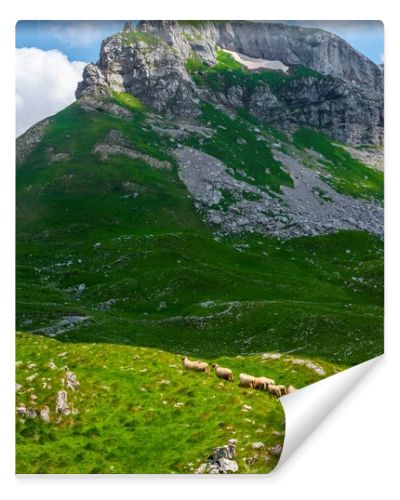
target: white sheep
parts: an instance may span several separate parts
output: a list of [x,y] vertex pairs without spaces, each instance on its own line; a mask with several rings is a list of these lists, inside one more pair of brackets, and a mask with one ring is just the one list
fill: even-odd
[[184,367],[188,369],[209,373],[210,370],[209,366],[206,362],[200,361],[199,360],[193,361],[190,360],[185,356],[181,358]]
[[230,381],[233,381],[233,375],[232,371],[228,368],[220,367],[219,365],[215,364],[212,365],[212,366],[215,370],[217,377]]
[[241,373],[239,376],[240,381],[240,385],[244,387],[249,387],[253,389],[256,378],[253,376],[247,374]]
[[268,385],[272,384],[273,386],[275,383],[276,382],[272,379],[265,377],[256,377],[255,380],[254,384],[254,388],[266,391],[268,389]]
[[287,388],[287,394],[289,394],[295,392],[297,390],[293,385],[289,385]]
[[278,385],[279,390],[280,389],[282,397],[283,395],[288,395],[288,391],[286,387],[287,386],[282,385]]
[[281,392],[280,386],[272,384],[269,384],[267,389],[269,393],[278,397],[281,397],[282,393]]

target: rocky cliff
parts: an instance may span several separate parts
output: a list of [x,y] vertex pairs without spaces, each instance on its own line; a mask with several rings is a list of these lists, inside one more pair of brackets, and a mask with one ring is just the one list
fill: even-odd
[[[383,69],[356,51],[340,37],[322,30],[297,27],[274,23],[255,22],[177,21],[142,21],[135,27],[128,23],[123,31],[105,40],[102,45],[99,61],[86,67],[76,93],[77,98],[110,96],[113,91],[133,94],[150,107],[169,116],[182,116],[193,119],[197,118],[199,101],[209,101],[227,108],[242,108],[264,121],[291,133],[302,126],[319,129],[339,140],[351,144],[381,144],[383,140]],[[266,78],[271,71],[249,71],[245,67],[238,82],[234,70],[229,78],[223,71],[216,75],[218,85],[211,85],[202,77],[212,69],[218,72],[221,49],[226,49],[247,57],[280,62],[289,67],[289,74],[280,80]],[[197,71],[193,72],[190,61],[197,61]]]
[[[142,21],[136,29],[159,36],[171,46],[175,47],[185,55],[192,50],[199,52],[204,59],[211,62],[215,62],[215,45],[245,54],[252,57],[273,60],[279,60],[290,66],[297,65],[302,65],[342,79],[375,89],[382,88],[383,80],[382,69],[357,51],[337,35],[323,30],[284,25],[279,23],[239,21]],[[135,29],[129,23],[124,29]]]

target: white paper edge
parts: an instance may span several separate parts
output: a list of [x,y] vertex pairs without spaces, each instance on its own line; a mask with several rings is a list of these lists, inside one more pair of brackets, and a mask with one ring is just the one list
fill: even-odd
[[286,424],[285,440],[280,460],[275,470],[277,472],[286,464],[289,459],[298,449],[302,444],[336,407],[352,390],[368,372],[378,364],[384,356],[382,355],[313,384],[284,397],[280,399],[285,412]]

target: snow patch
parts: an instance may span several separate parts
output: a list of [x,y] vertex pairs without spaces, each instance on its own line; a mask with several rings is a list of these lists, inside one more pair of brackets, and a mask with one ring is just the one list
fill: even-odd
[[254,58],[247,56],[243,54],[232,51],[225,49],[221,49],[225,52],[229,54],[238,62],[246,67],[250,70],[265,69],[269,69],[282,72],[287,73],[289,69],[283,62],[276,60],[268,60],[260,58]]

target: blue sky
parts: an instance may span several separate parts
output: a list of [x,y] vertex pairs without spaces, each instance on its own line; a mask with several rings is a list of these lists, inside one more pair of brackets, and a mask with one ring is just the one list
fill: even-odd
[[16,48],[31,47],[35,47],[44,50],[56,49],[65,54],[70,61],[77,60],[87,62],[96,62],[98,58],[101,41],[105,38],[123,29],[124,21],[19,21],[16,26]]
[[[122,30],[125,21],[18,21],[16,29],[16,44],[17,48],[28,47],[35,47],[44,50],[56,49],[66,55],[70,61],[77,60],[87,62],[96,62],[98,57],[101,41],[108,36]],[[349,42],[352,46],[375,62],[380,64],[383,60],[384,43],[383,38],[383,24],[379,21],[316,21],[280,21],[284,23],[319,28],[334,32]]]

